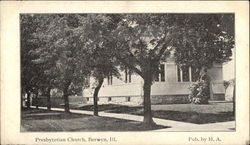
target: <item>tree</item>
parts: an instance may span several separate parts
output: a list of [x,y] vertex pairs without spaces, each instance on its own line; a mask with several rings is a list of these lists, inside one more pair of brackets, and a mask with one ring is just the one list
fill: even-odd
[[[206,70],[212,67],[216,63],[222,64],[223,63],[231,60],[232,52],[233,47],[234,48],[234,14],[199,14],[195,15],[188,15],[183,17],[189,17],[185,22],[184,27],[189,28],[183,31],[183,35],[179,40],[178,38],[175,56],[176,62],[180,67],[191,66],[195,70],[193,75],[195,79],[200,82],[197,84],[202,84],[202,74],[204,74],[202,70]],[[209,77],[203,87],[199,86],[201,88],[199,93],[197,95],[191,94],[193,97],[190,102],[196,103],[200,103],[204,104],[208,103],[208,99],[210,98],[210,94],[211,84]],[[196,99],[197,101],[191,101]],[[199,94],[203,94],[204,95],[199,95]]]
[[98,94],[101,87],[105,78],[108,76],[112,75],[113,76],[119,76],[119,74],[117,68],[114,66],[114,62],[110,59],[109,54],[104,52],[106,50],[99,50],[102,48],[97,47],[94,51],[91,57],[90,58],[90,62],[93,63],[89,65],[91,72],[91,76],[93,76],[96,80],[95,88],[94,91],[93,95],[94,105],[94,115],[97,116],[98,116]]
[[38,58],[33,60],[34,63],[39,64],[44,66],[42,69],[45,75],[49,76],[49,85],[47,89],[47,93],[49,96],[50,89],[54,87],[60,88],[63,92],[63,95],[65,112],[70,112],[69,104],[69,100],[70,90],[75,86],[82,86],[83,80],[85,76],[86,69],[84,64],[82,64],[82,55],[85,54],[85,50],[81,49],[82,44],[81,43],[79,35],[78,23],[76,18],[72,15],[63,14],[55,14],[51,15],[42,15],[40,16],[48,18],[41,23],[45,26],[45,29],[38,29],[35,34],[36,39],[34,39],[34,43],[40,45],[32,53],[39,56]]
[[[40,66],[36,64],[32,63],[32,60],[36,58],[37,56],[31,54],[30,52],[34,50],[37,46],[36,44],[31,42],[33,38],[33,34],[39,26],[40,21],[39,18],[32,15],[22,15],[20,16],[21,36],[21,86],[22,94],[27,94],[27,108],[30,108],[30,97],[31,93],[37,94],[38,87],[40,82],[44,80],[42,78],[43,73]],[[22,105],[22,98],[21,100],[21,107]]]
[[98,94],[101,87],[103,83],[105,77],[110,76],[110,75],[118,77],[120,75],[116,66],[117,64],[114,58],[112,51],[113,50],[108,48],[110,48],[110,43],[109,43],[111,39],[110,34],[116,27],[118,22],[119,22],[119,17],[118,19],[113,15],[91,14],[89,14],[85,16],[79,16],[80,21],[82,25],[79,27],[82,27],[83,31],[82,32],[81,37],[84,43],[83,47],[86,51],[85,56],[87,55],[88,56],[88,60],[82,62],[88,67],[88,68],[90,75],[94,77],[96,81],[93,96],[94,107],[93,114],[98,117]]
[[[31,86],[30,82],[32,77],[29,77],[27,72],[30,72],[29,67],[28,67],[30,63],[29,61],[30,55],[29,57],[28,52],[30,48],[31,47],[33,46],[28,45],[27,39],[30,37],[30,31],[32,30],[32,26],[31,29],[27,29],[27,26],[31,26],[33,25],[30,20],[29,22],[29,17],[20,16],[21,32],[21,84],[22,82],[21,86],[22,94],[25,94],[27,93],[27,99],[30,100],[30,94]],[[28,100],[27,107],[28,108],[30,108],[30,105]],[[21,96],[21,105],[22,107],[22,100],[23,100]],[[24,95],[20,95],[22,96]]]
[[211,68],[214,63],[223,63],[231,60],[232,52],[233,47],[234,48],[234,14],[197,14],[195,15],[183,15],[181,19],[185,19],[186,20],[183,25],[185,29],[182,31],[183,35],[177,40],[175,52],[176,63],[180,66],[191,66],[196,69],[196,79],[198,79],[202,68]]
[[38,15],[28,14],[24,14],[20,16],[21,26],[21,78],[21,82],[22,90],[27,93],[27,105],[29,109],[30,103],[30,95],[31,93],[35,94],[35,101],[37,101],[38,93],[38,90],[45,92],[44,94],[47,96],[47,107],[49,111],[51,107],[50,98],[50,90],[52,86],[51,81],[54,76],[51,74],[47,74],[43,71],[50,65],[48,61],[45,61],[42,63],[38,61],[39,57],[38,47],[46,45],[41,41],[37,41],[36,39],[36,35],[33,35],[40,31],[44,31],[47,27],[46,28],[46,23],[49,22],[50,17],[37,14]]
[[152,125],[155,124],[152,119],[150,95],[151,91],[151,86],[154,80],[154,76],[159,72],[159,64],[170,52],[173,41],[176,36],[176,32],[178,31],[178,27],[175,22],[175,18],[173,15],[161,14],[129,14],[125,15],[122,15],[122,20],[116,30],[112,35],[115,37],[113,42],[115,47],[116,57],[121,63],[136,73],[141,76],[144,81],[143,90],[144,90],[143,99],[144,113],[144,117],[143,122],[148,125]]
[[[41,15],[41,17],[45,17],[40,25],[44,26],[43,30],[38,28],[35,34],[36,39],[33,41],[40,46],[31,53],[40,57],[32,61],[35,63],[44,66],[42,70],[50,79],[49,85],[63,90],[63,96],[65,104],[65,111],[69,113],[69,105],[68,96],[73,86],[82,86],[84,78],[90,74],[96,78],[98,82],[94,92],[94,115],[98,115],[97,101],[98,93],[105,77],[110,74],[118,75],[116,68],[113,65],[113,61],[111,58],[112,52],[106,48],[106,37],[114,23],[105,17],[92,15],[72,14],[74,15],[66,14],[57,14],[53,15]],[[51,87],[46,89],[51,89]],[[102,22],[102,24],[98,23]],[[95,34],[99,33],[99,35]]]
[[115,49],[117,59],[123,64],[128,67],[136,73],[141,76],[144,81],[143,89],[144,91],[144,118],[143,122],[149,125],[155,124],[152,119],[150,95],[152,82],[153,84],[154,77],[159,71],[158,67],[161,61],[165,59],[170,54],[171,50],[175,52],[176,63],[181,66],[189,65],[193,65],[199,68],[204,66],[211,67],[214,62],[221,62],[228,61],[231,54],[231,50],[233,46],[233,37],[226,32],[220,29],[219,22],[223,22],[222,18],[228,16],[224,14],[213,15],[211,14],[204,15],[190,14],[127,14],[122,16],[122,20],[116,30],[112,34],[114,37]]

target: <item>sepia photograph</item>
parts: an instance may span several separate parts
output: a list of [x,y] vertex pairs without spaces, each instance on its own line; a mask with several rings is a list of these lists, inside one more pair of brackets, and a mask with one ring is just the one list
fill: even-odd
[[249,2],[244,1],[81,1],[0,1],[0,54],[1,100],[0,131],[1,137],[0,144],[15,144],[40,145],[44,144],[73,145],[94,145],[99,144],[116,145],[183,145],[187,144],[226,145],[249,145],[249,139],[249,12]]
[[146,13],[126,14],[89,14],[20,14],[21,64],[21,132],[30,132],[71,131],[235,131],[235,98],[234,51],[235,47],[234,22],[234,14],[227,13],[205,14]]

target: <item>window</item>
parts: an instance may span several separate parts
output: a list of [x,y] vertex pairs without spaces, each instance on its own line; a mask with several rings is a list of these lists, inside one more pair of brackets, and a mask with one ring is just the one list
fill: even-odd
[[182,68],[182,78],[183,82],[189,82],[190,80],[189,81],[189,77],[191,74],[189,72],[189,67],[186,66]]
[[125,83],[131,83],[131,70],[127,68],[125,68]]
[[156,82],[159,82],[159,80],[162,82],[166,81],[165,80],[165,65],[164,64],[160,64],[159,68],[159,72],[160,73],[156,74],[155,79]]
[[178,65],[177,68],[177,78],[178,82],[190,82],[195,81],[195,78],[193,77],[194,69],[192,67],[188,66],[183,66],[181,69]]
[[160,69],[161,81],[165,81],[165,66],[166,65],[162,64],[160,65]]
[[111,97],[108,97],[108,101],[111,101]]
[[86,100],[89,101],[89,97],[87,97]]
[[112,85],[112,73],[110,73],[107,78],[108,80],[108,85]]
[[181,70],[177,65],[177,74],[178,82],[182,82],[181,71]]

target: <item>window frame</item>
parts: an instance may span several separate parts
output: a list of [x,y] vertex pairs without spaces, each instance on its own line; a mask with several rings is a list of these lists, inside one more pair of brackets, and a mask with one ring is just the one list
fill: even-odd
[[113,77],[111,72],[107,77],[107,83],[108,85],[112,85],[113,83]]
[[[155,75],[155,77],[154,81],[157,82],[166,82],[166,75],[165,71],[166,65],[165,63],[161,64],[159,66],[159,73]],[[163,65],[163,70],[162,68]]]
[[126,67],[124,73],[125,71],[125,83],[131,83],[132,81],[132,76],[131,78],[132,74],[130,69]]
[[183,83],[194,82],[193,79],[192,68],[193,70],[192,66],[188,66],[188,76],[189,74],[188,79],[190,80],[186,81],[183,81],[183,71],[177,64],[176,66],[176,81],[180,83]]

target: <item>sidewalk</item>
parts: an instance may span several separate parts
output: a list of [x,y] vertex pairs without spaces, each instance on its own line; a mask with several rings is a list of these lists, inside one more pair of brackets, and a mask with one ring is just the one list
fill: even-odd
[[[169,126],[170,128],[155,130],[153,131],[234,131],[235,125],[235,121],[223,122],[216,123],[202,124],[187,123],[185,122],[175,121],[157,118],[153,118],[156,124],[165,126]],[[99,112],[99,116],[105,117],[109,117],[122,119],[129,120],[137,121],[141,121],[143,120],[143,116],[132,115],[128,114],[114,113],[108,113],[101,111],[103,112]],[[71,109],[70,112],[72,113],[85,114],[89,115],[93,115],[93,111],[77,110],[75,110]],[[51,110],[56,111],[64,111],[64,109],[60,108],[51,108]],[[39,107],[39,109],[48,109],[45,107]],[[35,108],[33,105],[32,108]]]

